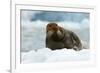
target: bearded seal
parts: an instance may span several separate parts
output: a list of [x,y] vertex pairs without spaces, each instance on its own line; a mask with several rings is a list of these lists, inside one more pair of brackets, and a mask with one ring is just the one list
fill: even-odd
[[56,23],[48,23],[46,27],[46,42],[45,40],[46,44],[46,47],[51,49],[52,50],[62,49],[65,48],[69,49],[73,49],[77,51],[81,50],[82,49],[82,45],[80,40],[78,36],[73,32],[69,30],[65,29],[62,27],[61,27]]

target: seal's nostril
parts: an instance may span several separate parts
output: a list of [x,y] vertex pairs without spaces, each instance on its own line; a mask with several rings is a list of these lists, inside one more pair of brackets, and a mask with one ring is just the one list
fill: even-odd
[[56,31],[59,29],[57,27],[53,27],[53,30]]

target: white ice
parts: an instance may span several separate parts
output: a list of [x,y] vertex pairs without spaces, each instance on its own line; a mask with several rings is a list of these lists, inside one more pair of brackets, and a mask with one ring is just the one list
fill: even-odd
[[53,51],[48,48],[44,48],[40,49],[36,51],[32,50],[33,51],[25,52],[21,53],[22,58],[22,62],[23,64],[32,63],[36,63],[41,62],[39,63],[43,62],[41,63],[46,62],[60,62],[75,61],[80,61],[89,60],[90,58],[90,50],[88,49],[84,49],[80,51],[76,51],[72,49],[64,49],[66,48],[59,50],[55,50]]

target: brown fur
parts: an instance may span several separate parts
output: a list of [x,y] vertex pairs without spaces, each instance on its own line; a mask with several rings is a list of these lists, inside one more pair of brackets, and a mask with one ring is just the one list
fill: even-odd
[[65,48],[69,49],[80,50],[82,49],[82,45],[80,40],[78,36],[73,32],[65,29],[62,27],[58,26],[58,24],[54,23],[49,23],[48,25],[47,23],[46,32],[46,47],[50,48],[52,50],[61,49]]

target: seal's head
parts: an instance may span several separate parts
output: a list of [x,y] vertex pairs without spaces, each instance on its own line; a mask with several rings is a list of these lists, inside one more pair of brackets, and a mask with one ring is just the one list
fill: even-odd
[[46,29],[47,35],[48,37],[52,37],[52,39],[56,40],[57,39],[58,40],[62,38],[62,34],[63,34],[60,28],[57,23],[48,23]]
[[47,32],[52,31],[52,32],[56,32],[58,29],[58,25],[55,23],[50,23],[48,24],[47,25]]

